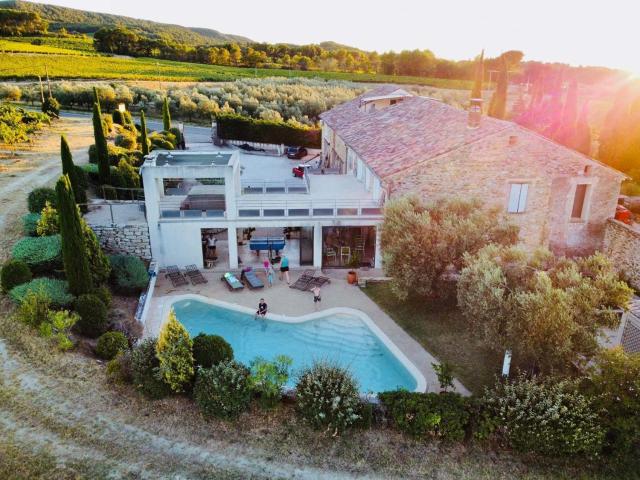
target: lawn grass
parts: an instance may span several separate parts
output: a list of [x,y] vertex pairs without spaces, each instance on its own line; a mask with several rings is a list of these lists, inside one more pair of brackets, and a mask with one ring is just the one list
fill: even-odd
[[[229,81],[239,78],[262,77],[300,77],[375,83],[393,83],[412,84],[454,89],[471,89],[471,81],[420,77],[357,73],[308,71],[292,71],[280,69],[259,69],[211,65],[142,58],[129,58],[102,56],[75,58],[71,55],[23,53],[0,53],[0,79],[36,79],[38,74],[43,74],[46,65],[50,77],[56,79],[78,79],[82,78],[101,79],[184,81]],[[21,44],[29,46],[23,48],[39,47],[29,44]],[[39,46],[49,48],[57,47]]]
[[493,384],[496,374],[500,374],[501,357],[492,352],[467,326],[467,322],[455,305],[445,305],[422,300],[414,300],[400,301],[393,295],[389,282],[370,283],[363,291],[400,325],[408,333],[428,351],[440,360],[449,363],[453,366],[456,377],[469,389],[474,393],[481,394],[484,386]]

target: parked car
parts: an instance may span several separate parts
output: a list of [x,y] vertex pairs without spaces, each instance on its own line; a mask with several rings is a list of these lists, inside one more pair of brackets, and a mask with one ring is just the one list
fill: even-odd
[[307,155],[308,153],[307,149],[304,147],[287,147],[285,152],[288,158],[291,159],[301,159]]

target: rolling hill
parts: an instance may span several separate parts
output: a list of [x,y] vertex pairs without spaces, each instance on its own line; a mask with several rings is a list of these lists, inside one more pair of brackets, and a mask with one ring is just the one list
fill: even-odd
[[178,43],[193,44],[219,44],[232,42],[243,43],[251,43],[251,39],[241,36],[223,33],[213,29],[185,27],[116,15],[75,9],[44,4],[27,2],[19,0],[5,0],[0,2],[0,8],[8,8],[36,12],[44,19],[49,22],[51,30],[58,30],[65,27],[68,31],[75,31],[83,33],[93,33],[102,27],[119,24],[150,37],[169,37]]

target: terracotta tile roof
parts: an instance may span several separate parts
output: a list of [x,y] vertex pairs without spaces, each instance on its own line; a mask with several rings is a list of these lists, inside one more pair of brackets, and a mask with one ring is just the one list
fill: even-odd
[[484,116],[479,128],[471,129],[467,127],[468,113],[431,98],[416,96],[408,97],[394,105],[366,112],[359,108],[362,99],[387,95],[399,89],[397,85],[384,85],[367,92],[353,100],[337,106],[331,110],[320,115],[321,119],[338,134],[381,179],[417,164],[506,130],[513,130],[514,135],[525,135],[534,137],[536,142],[545,143],[543,150],[552,150],[556,156],[571,156],[582,161],[594,160],[551,141],[513,123]]

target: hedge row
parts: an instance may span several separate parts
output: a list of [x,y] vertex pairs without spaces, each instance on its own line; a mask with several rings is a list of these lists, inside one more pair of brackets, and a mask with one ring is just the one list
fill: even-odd
[[233,114],[219,114],[217,118],[217,136],[222,139],[274,144],[283,144],[291,146],[303,146],[315,148],[320,148],[321,142],[321,130],[308,127],[301,127],[289,124],[285,122],[256,119]]
[[45,273],[62,268],[62,256],[61,239],[59,235],[39,237],[25,237],[21,239],[13,246],[12,257],[17,260],[25,262],[29,267],[33,273]]

